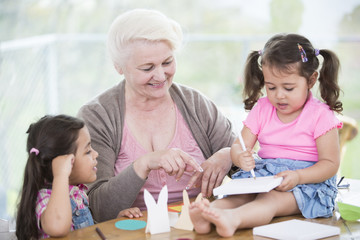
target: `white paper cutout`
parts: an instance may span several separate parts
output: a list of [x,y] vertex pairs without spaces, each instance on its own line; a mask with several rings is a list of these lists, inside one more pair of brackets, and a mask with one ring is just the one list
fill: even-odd
[[165,185],[160,192],[158,199],[158,202],[156,203],[152,195],[145,189],[144,192],[144,199],[147,209],[147,223],[145,231],[146,233],[150,232],[150,234],[155,234],[159,233],[168,232],[170,231],[170,226],[169,221],[167,201],[168,201],[168,190],[166,185]]
[[174,212],[168,211],[169,221],[170,227],[175,227],[176,224],[179,218],[179,214],[176,212]]

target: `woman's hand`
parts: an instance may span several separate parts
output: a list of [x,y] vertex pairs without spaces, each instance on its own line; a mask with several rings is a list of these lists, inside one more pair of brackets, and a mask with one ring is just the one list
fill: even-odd
[[197,187],[201,185],[201,192],[204,197],[209,197],[213,194],[213,189],[221,184],[224,178],[229,171],[231,167],[230,148],[224,148],[217,152],[213,155],[207,160],[203,162],[201,166],[205,170],[202,172],[196,172],[188,182],[187,189],[191,188],[192,186]]
[[138,207],[134,207],[132,208],[125,209],[121,211],[120,211],[118,215],[117,214],[117,218],[123,217],[134,218],[134,217],[137,218],[144,216],[143,215],[139,208]]
[[283,177],[283,181],[281,183],[276,189],[276,190],[284,192],[290,190],[299,184],[300,178],[300,177],[297,171],[296,171],[286,170],[288,171],[284,171],[277,174],[276,177]]
[[164,150],[152,152],[141,157],[134,162],[134,169],[139,176],[145,179],[148,175],[151,170],[156,170],[162,168],[168,174],[172,176],[175,175],[177,180],[181,178],[181,177],[185,171],[191,172],[193,171],[202,172],[203,170],[202,168],[191,156],[180,149],[174,148]]

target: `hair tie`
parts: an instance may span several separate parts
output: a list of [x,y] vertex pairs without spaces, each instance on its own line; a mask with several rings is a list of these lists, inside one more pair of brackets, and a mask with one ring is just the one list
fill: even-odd
[[302,62],[307,62],[308,61],[305,50],[303,48],[298,42],[297,45],[301,55]]
[[261,57],[263,53],[263,50],[259,50],[258,53]]
[[320,54],[320,50],[318,49],[314,49],[314,53],[316,57],[317,56]]
[[30,150],[30,154],[33,153],[35,153],[36,157],[39,153],[39,150],[35,148],[33,148]]

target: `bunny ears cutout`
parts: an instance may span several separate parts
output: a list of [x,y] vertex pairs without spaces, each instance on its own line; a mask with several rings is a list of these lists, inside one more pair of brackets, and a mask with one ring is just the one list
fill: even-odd
[[168,208],[167,204],[168,200],[168,190],[166,185],[165,185],[160,192],[158,199],[158,202],[156,203],[152,195],[145,189],[144,190],[144,199],[147,209],[148,214],[147,219],[147,224],[145,232],[147,233],[150,232],[151,234],[155,234],[159,233],[168,232],[170,231],[170,226],[168,212]]

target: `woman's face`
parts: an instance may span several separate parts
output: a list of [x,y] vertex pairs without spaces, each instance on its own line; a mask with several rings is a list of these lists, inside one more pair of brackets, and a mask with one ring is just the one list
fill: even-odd
[[122,74],[124,74],[128,91],[132,94],[150,99],[159,98],[163,97],[167,94],[172,82],[173,77],[176,71],[176,64],[173,51],[166,42],[162,41],[157,42],[141,41],[135,41],[128,46],[128,57],[123,67],[118,71]]

